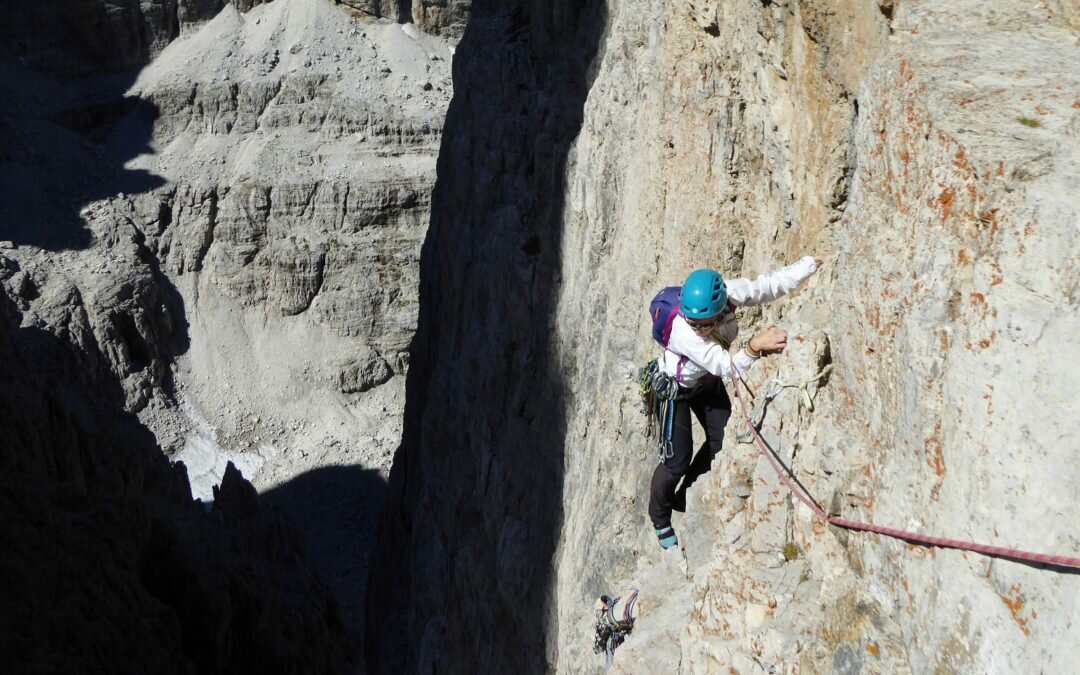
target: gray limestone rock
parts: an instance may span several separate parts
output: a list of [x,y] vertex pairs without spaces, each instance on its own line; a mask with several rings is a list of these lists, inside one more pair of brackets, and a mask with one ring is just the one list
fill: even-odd
[[386,18],[403,24],[414,23],[426,32],[451,37],[460,38],[468,21],[473,0],[335,0],[335,2],[351,7],[365,14],[375,17]]
[[[0,30],[16,61],[0,62],[0,161],[4,190],[0,206],[3,386],[4,472],[19,482],[0,494],[9,546],[0,563],[25,593],[4,593],[4,617],[26,616],[26,607],[52,606],[36,623],[4,627],[0,654],[21,673],[48,661],[63,669],[115,670],[113,658],[128,657],[125,667],[150,672],[168,662],[181,671],[276,670],[354,672],[371,518],[340,517],[336,534],[346,545],[305,542],[265,508],[235,468],[281,496],[308,491],[312,480],[371,514],[379,509],[384,474],[399,434],[408,345],[416,320],[417,261],[426,224],[442,115],[450,90],[448,42],[389,23],[362,23],[325,1],[277,0],[243,7],[213,2],[110,7],[108,25],[93,24],[94,2],[66,8],[89,39],[69,41],[52,5],[20,8]],[[192,502],[187,476],[200,483],[222,455],[236,464],[213,476],[212,512]],[[102,626],[61,647],[44,638],[77,625],[92,607]],[[81,578],[86,588],[58,598],[47,584]],[[110,517],[70,526],[71,504],[81,519],[100,510]],[[319,574],[349,586],[335,589],[346,615]],[[305,561],[308,544],[318,553],[319,573]],[[391,81],[371,77],[386,67],[398,76]],[[33,650],[14,657],[12,639]],[[136,650],[117,647],[122,638],[140,642]],[[146,65],[119,76],[101,74]]]
[[[6,438],[0,449],[0,534],[6,542],[0,559],[5,581],[0,600],[0,657],[9,673],[134,670],[152,672],[276,669],[286,663],[299,672],[354,672],[357,656],[345,633],[341,612],[330,590],[307,559],[296,531],[275,512],[261,506],[252,486],[230,465],[210,510],[192,500],[185,467],[168,461],[150,431],[124,408],[136,408],[129,369],[169,342],[169,329],[140,313],[149,270],[114,270],[115,289],[73,284],[50,269],[39,299],[12,302],[6,286],[0,292],[0,425]],[[40,264],[26,263],[38,274],[46,274]],[[161,382],[148,385],[160,397]],[[68,259],[68,274],[80,263]],[[148,334],[157,345],[142,340]]]
[[336,382],[342,392],[347,394],[364,392],[389,380],[393,376],[394,371],[384,358],[374,350],[370,349],[361,350],[355,358],[341,364]]
[[[754,447],[729,439],[711,474],[690,490],[686,515],[675,518],[689,569],[674,591],[659,550],[644,511],[652,458],[640,433],[633,371],[655,354],[642,324],[649,297],[701,266],[749,278],[813,252],[837,254],[803,289],[778,303],[741,313],[744,334],[774,322],[793,337],[788,353],[756,365],[748,382],[759,395],[770,378],[798,386],[831,362],[835,370],[821,383],[787,389],[770,404],[763,431],[816,500],[845,517],[930,534],[1075,556],[1080,549],[1069,516],[1080,499],[1070,454],[1075,448],[1077,293],[1077,91],[1075,3],[809,3],[627,2],[610,13],[521,0],[496,13],[477,6],[456,56],[455,73],[470,95],[450,106],[429,240],[422,263],[420,317],[409,387],[413,397],[374,581],[397,586],[371,603],[388,650],[371,660],[377,673],[410,666],[422,649],[425,667],[598,673],[604,662],[591,653],[589,597],[633,582],[649,605],[613,663],[616,672],[896,672],[1024,670],[1031,663],[1066,671],[1077,650],[1061,640],[1075,620],[1075,574],[829,527],[791,495]],[[534,565],[509,567],[539,589],[518,602],[547,611],[544,655],[482,643],[444,620],[506,568],[506,523],[531,524],[520,545],[534,552]],[[490,615],[512,616],[515,610],[494,590],[469,624],[488,634]],[[744,509],[732,508],[726,489],[749,479]],[[497,627],[519,644],[515,624]]]

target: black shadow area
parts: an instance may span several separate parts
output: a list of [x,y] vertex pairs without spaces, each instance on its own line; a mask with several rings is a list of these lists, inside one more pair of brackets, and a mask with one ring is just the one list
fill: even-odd
[[153,104],[125,94],[138,72],[94,76],[78,79],[55,79],[16,62],[0,63],[0,241],[8,241],[18,246],[33,246],[52,251],[88,248],[93,236],[80,212],[88,204],[120,194],[131,195],[150,191],[165,184],[165,179],[143,170],[125,168],[125,162],[150,151],[149,144],[158,109]]
[[[225,5],[224,0],[191,0],[148,3],[137,0],[0,0],[0,240],[52,250],[85,248],[92,239],[79,214],[83,205],[116,194],[145,192],[162,185],[164,180],[147,172],[124,168],[124,163],[144,151],[158,110],[144,101],[124,95],[143,66],[180,33],[181,23],[210,19]],[[134,122],[119,124],[136,112]]]
[[82,362],[88,355],[74,352],[70,344],[45,329],[21,326],[21,316],[6,294],[0,290],[0,539],[0,658],[4,674],[121,673],[356,673],[360,667],[332,591],[310,563],[298,535],[277,513],[261,505],[254,489],[230,464],[209,513],[192,500],[184,465],[170,463],[147,428],[123,409],[124,394],[119,380],[87,371]]
[[[86,270],[72,277],[78,297],[70,303],[79,306],[90,296],[97,305],[98,335],[110,342],[97,349],[122,354],[124,375],[143,375],[172,396],[173,384],[170,363],[189,348],[188,322],[181,294],[163,272],[157,255],[147,244],[144,227],[126,199],[164,186],[165,179],[149,172],[124,167],[130,159],[148,153],[158,110],[153,103],[124,94],[139,71],[63,79],[8,60],[0,63],[0,242],[20,250],[0,265],[0,277],[20,275],[15,300],[20,311],[28,311],[51,276],[65,273],[72,260],[81,260]],[[108,376],[105,358],[83,358],[84,365]],[[82,208],[92,202],[99,211],[92,232]],[[33,257],[34,248],[62,255]],[[116,275],[109,270],[114,267],[124,271]]]
[[319,468],[305,473],[260,495],[262,502],[274,506],[289,519],[300,534],[314,565],[332,585],[344,613],[346,628],[358,637],[362,635],[364,618],[364,601],[370,556],[375,542],[377,515],[381,511],[387,484],[378,472],[356,465]]
[[607,6],[603,0],[478,0],[454,57],[454,94],[444,127],[430,225],[421,256],[419,322],[411,350],[403,442],[395,456],[368,592],[366,655],[371,672],[493,672],[542,673],[559,668],[554,648],[553,558],[562,521],[566,395],[552,337],[559,272],[568,151],[580,130],[607,21]]

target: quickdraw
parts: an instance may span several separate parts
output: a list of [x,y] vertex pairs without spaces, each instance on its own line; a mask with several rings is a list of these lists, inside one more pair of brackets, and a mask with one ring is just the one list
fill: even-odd
[[670,440],[674,416],[674,408],[673,404],[679,393],[679,387],[675,378],[665,374],[660,368],[658,360],[654,359],[639,370],[639,395],[641,399],[642,413],[647,416],[646,438],[656,437],[656,447],[661,462],[674,455]]
[[638,589],[632,589],[631,594],[625,599],[621,617],[616,617],[614,611],[622,598],[601,595],[596,604],[596,622],[595,627],[594,650],[595,654],[606,653],[606,667],[610,667],[615,650],[622,644],[632,631],[634,626],[634,608],[638,594]]
[[[754,429],[760,430],[768,404],[782,393],[785,388],[799,388],[802,395],[801,404],[810,412],[814,411],[813,401],[808,390],[808,386],[829,374],[833,368],[832,364],[829,364],[813,377],[802,382],[792,383],[786,383],[774,378],[767,381],[753,408],[751,423]],[[741,443],[748,443],[753,441],[753,432],[748,429],[736,434],[736,440]],[[749,388],[743,380],[743,386]]]

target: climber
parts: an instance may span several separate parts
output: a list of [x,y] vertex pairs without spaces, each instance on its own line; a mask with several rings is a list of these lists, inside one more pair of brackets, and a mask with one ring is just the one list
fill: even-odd
[[[731,413],[731,403],[720,378],[733,367],[739,374],[746,372],[760,357],[782,352],[787,344],[787,332],[772,325],[753,335],[735,355],[728,353],[737,337],[738,326],[734,316],[735,307],[770,302],[795,289],[825,262],[825,256],[806,256],[797,262],[752,281],[744,279],[723,280],[715,270],[699,269],[690,274],[681,289],[678,311],[671,324],[659,370],[678,384],[677,392],[666,413],[670,417],[661,430],[662,457],[651,479],[649,513],[661,547],[667,549],[677,545],[678,541],[671,522],[672,510],[685,511],[686,490],[711,467],[712,461],[721,448],[725,426]],[[705,431],[705,441],[694,457],[690,415],[692,410]]]

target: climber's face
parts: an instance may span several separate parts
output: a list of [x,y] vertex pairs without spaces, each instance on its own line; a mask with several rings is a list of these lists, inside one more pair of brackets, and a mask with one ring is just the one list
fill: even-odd
[[695,320],[686,319],[687,323],[696,334],[706,334],[713,329],[719,320],[720,316],[719,314],[708,319],[695,321]]

